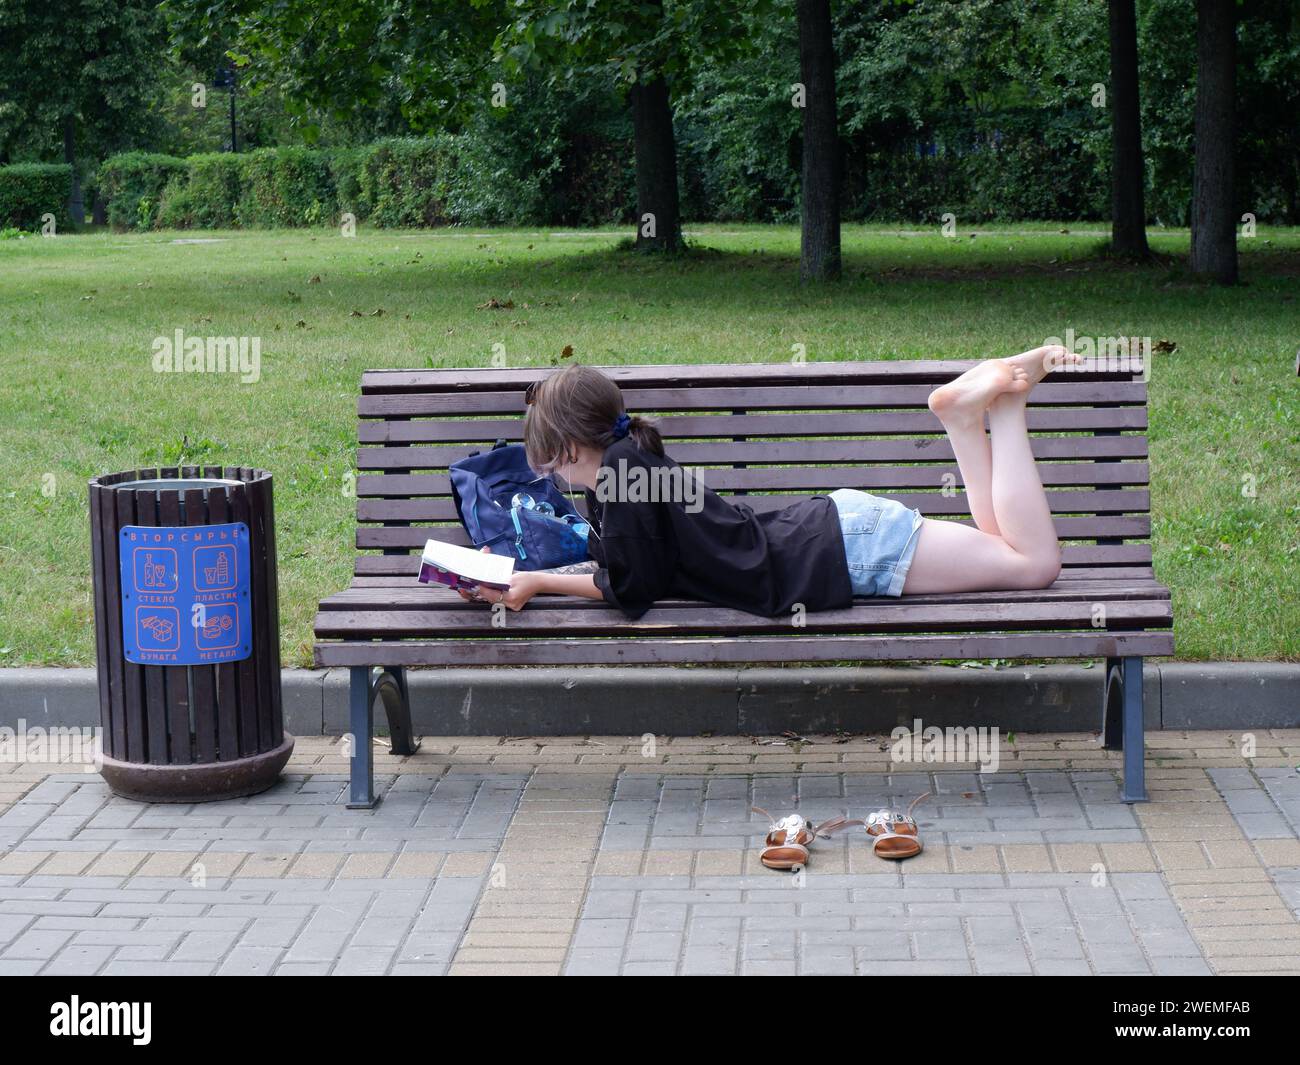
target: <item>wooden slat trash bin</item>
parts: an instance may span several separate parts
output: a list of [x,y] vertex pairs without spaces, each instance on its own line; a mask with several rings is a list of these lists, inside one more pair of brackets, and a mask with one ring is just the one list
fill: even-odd
[[98,683],[102,730],[102,774],[115,794],[151,802],[196,802],[254,794],[275,784],[293,748],[293,737],[284,732],[281,699],[277,583],[271,474],[246,467],[167,467],[109,474],[90,480],[89,489]]

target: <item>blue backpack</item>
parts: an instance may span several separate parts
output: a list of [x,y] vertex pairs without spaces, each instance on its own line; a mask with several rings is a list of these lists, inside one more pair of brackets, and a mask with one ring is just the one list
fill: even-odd
[[[488,546],[492,553],[513,556],[516,570],[527,571],[552,568],[588,559],[587,537],[590,527],[552,480],[540,477],[528,466],[524,447],[498,440],[490,451],[474,454],[449,466],[452,494],[461,520],[475,547]],[[515,494],[530,496],[535,506],[511,505]],[[554,517],[535,508],[544,502],[554,507]]]

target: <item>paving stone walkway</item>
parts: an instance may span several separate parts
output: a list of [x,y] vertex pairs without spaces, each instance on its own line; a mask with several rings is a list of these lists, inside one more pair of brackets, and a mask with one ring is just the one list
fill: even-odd
[[[881,738],[809,737],[800,742],[745,738],[429,738],[411,759],[376,755],[382,802],[373,812],[345,809],[346,761],[336,738],[300,739],[282,783],[259,797],[200,805],[146,805],[115,797],[87,767],[41,761],[39,747],[22,763],[0,763],[0,974],[689,974],[1211,974],[1300,972],[1300,730],[1254,733],[1158,733],[1148,736],[1148,805],[1118,803],[1118,757],[1084,734],[1017,736],[994,774],[964,764],[895,763]],[[808,868],[799,876],[766,871],[756,859],[766,826],[750,805],[821,819],[907,803],[928,790],[916,813],[927,849],[903,864],[873,858],[860,828],[816,843]]]

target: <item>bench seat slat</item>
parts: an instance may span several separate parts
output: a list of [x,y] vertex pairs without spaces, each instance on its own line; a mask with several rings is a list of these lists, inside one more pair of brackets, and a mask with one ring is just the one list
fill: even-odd
[[[1124,580],[1145,583],[1155,580],[1151,566],[1078,566],[1072,567],[1067,565],[1062,571],[1057,586],[1063,581],[1096,581],[1109,583]],[[353,576],[349,590],[372,588],[411,588],[416,586],[414,580],[414,568],[408,575],[381,575],[365,574]]]
[[851,636],[754,636],[739,640],[733,638],[549,639],[513,639],[428,641],[348,641],[315,644],[314,657],[316,666],[480,666],[525,665],[832,662],[841,661],[926,661],[998,658],[1100,658],[1171,655],[1175,647],[1172,632],[1138,632]]
[[[760,633],[790,633],[791,617],[765,618],[741,612],[697,605],[665,609],[654,607],[637,621],[628,620],[609,607],[559,604],[549,609],[510,615],[505,630],[494,626],[491,610],[461,602],[459,606],[444,605],[441,609],[322,610],[316,617],[316,635],[321,638],[499,637],[505,631],[513,637],[562,631],[568,635],[614,636],[657,635],[667,628],[676,634],[746,635]],[[1096,602],[1060,600],[1047,602],[895,603],[805,615],[799,638],[808,633],[974,631],[1094,628]],[[1172,607],[1167,599],[1129,599],[1104,604],[1106,627],[1122,629],[1169,627]]]
[[[1059,580],[1048,588],[1005,591],[910,595],[900,600],[891,598],[856,599],[855,609],[875,609],[899,604],[986,603],[990,604],[1068,600],[1103,602],[1120,599],[1170,599],[1169,589],[1149,577],[1144,579],[1094,580]],[[320,610],[426,610],[450,607],[463,610],[465,602],[454,592],[441,586],[420,585],[401,578],[357,578],[352,586],[321,601]],[[541,595],[530,601],[529,609],[546,610],[554,607],[604,609],[604,602],[569,596]],[[699,609],[705,604],[693,600],[665,599],[656,603],[655,610],[688,607]],[[370,581],[386,581],[376,585]]]

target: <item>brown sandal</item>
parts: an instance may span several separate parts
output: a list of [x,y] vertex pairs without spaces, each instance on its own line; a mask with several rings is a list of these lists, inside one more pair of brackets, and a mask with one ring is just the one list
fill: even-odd
[[921,800],[928,797],[930,793],[925,793],[912,802],[905,814],[891,809],[881,809],[870,814],[865,822],[865,830],[872,840],[872,853],[885,859],[896,860],[912,857],[921,852],[923,848],[916,822],[910,813]]
[[789,870],[805,866],[809,858],[808,847],[816,837],[829,838],[830,834],[844,827],[863,824],[862,820],[852,820],[842,817],[832,818],[815,827],[805,818],[798,814],[791,814],[778,821],[764,809],[754,806],[751,810],[768,818],[770,825],[763,849],[760,854],[760,860],[765,867],[780,870]]

